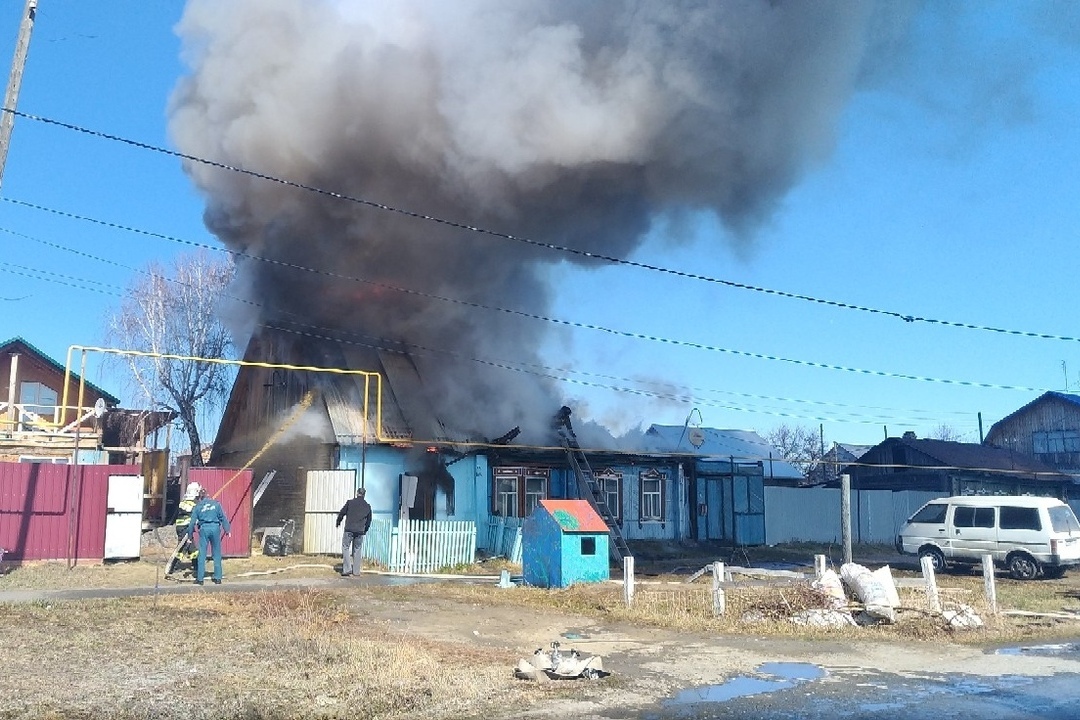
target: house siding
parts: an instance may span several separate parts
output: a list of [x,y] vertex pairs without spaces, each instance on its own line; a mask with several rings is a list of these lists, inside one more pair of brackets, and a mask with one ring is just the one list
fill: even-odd
[[995,445],[1034,457],[1052,466],[1069,470],[1080,470],[1080,452],[1035,453],[1034,434],[1040,432],[1080,431],[1080,406],[1053,395],[1042,398],[1028,407],[997,423],[992,427],[985,440],[985,444]]

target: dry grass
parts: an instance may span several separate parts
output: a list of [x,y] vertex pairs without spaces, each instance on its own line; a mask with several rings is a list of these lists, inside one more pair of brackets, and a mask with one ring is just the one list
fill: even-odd
[[354,618],[340,597],[332,593],[290,591],[243,594],[213,594],[147,599],[73,602],[55,606],[40,603],[6,606],[0,617],[0,657],[4,657],[4,671],[0,676],[0,717],[224,718],[409,717],[451,718],[492,710],[492,698],[526,705],[558,690],[514,681],[509,671],[516,658],[389,632],[386,627]]

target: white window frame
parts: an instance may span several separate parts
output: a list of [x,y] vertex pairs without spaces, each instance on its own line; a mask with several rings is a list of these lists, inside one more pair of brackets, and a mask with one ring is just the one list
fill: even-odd
[[595,475],[595,479],[609,511],[618,524],[622,524],[623,508],[623,498],[622,494],[623,480],[623,474],[610,470],[602,470]]
[[[639,514],[641,522],[664,522],[666,475],[654,469],[642,471],[639,475],[639,493],[640,501]],[[646,486],[656,484],[655,490]]]

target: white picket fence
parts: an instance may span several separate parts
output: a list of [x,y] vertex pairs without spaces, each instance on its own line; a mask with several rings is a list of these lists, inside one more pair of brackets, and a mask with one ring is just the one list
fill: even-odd
[[395,527],[389,518],[374,518],[364,540],[363,556],[385,567],[390,571],[408,574],[437,572],[451,567],[474,563],[476,553],[476,524],[470,521],[406,521]]

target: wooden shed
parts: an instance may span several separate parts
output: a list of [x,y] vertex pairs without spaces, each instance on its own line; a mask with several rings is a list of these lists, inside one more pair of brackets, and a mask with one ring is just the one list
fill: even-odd
[[575,583],[600,582],[609,579],[608,553],[609,531],[601,516],[584,500],[546,500],[540,500],[534,511],[525,521],[522,532],[522,553],[523,577],[526,584],[541,587],[567,587]]

